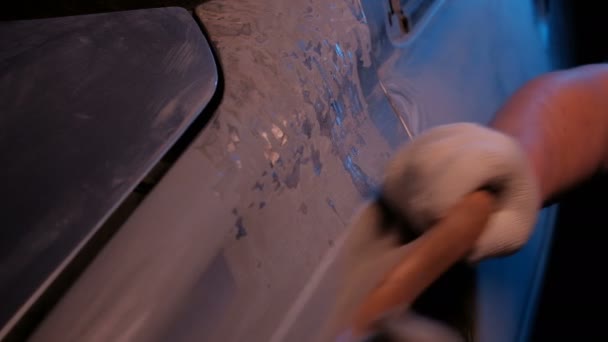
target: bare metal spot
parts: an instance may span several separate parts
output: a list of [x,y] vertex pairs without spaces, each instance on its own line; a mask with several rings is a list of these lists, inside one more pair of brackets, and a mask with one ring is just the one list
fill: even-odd
[[283,138],[284,134],[284,133],[280,127],[274,124],[272,124],[271,127],[271,131],[275,138],[276,139],[280,141]]

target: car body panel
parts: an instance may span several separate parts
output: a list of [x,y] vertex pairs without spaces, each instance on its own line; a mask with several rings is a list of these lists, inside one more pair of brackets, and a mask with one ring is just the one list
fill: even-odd
[[[197,7],[196,12],[218,52],[224,79],[225,94],[212,120],[41,325],[33,337],[33,341],[105,341],[110,340],[155,341],[165,340],[184,341],[309,341],[318,332],[335,292],[334,259],[351,216],[381,181],[384,165],[400,145],[423,130],[441,124],[460,121],[487,123],[505,99],[528,79],[551,69],[551,60],[536,25],[532,1],[442,1],[404,45],[392,46],[384,33],[384,7],[375,1],[257,0],[235,2],[210,0]],[[532,283],[519,282],[523,289],[481,290],[479,299],[490,307],[511,292],[531,294]],[[551,220],[541,220],[542,228],[526,248],[546,254]],[[495,306],[491,314],[502,315],[498,322],[521,329],[522,308],[506,312]],[[499,267],[538,275],[543,263],[504,261]],[[490,284],[493,276],[489,262],[480,268],[480,285]],[[504,272],[506,278],[519,280],[519,272]],[[509,336],[493,336],[490,341],[511,340]],[[530,296],[512,295],[519,300],[532,301]],[[487,318],[477,316],[478,325],[484,326]]]

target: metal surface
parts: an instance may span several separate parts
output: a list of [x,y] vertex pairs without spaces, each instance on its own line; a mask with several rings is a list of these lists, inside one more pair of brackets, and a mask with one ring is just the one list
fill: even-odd
[[[431,126],[458,121],[488,122],[502,102],[525,81],[550,68],[550,60],[533,23],[531,1],[445,1],[402,47],[393,46],[386,35],[384,6],[377,1],[335,0],[243,0],[238,2],[210,0],[196,10],[216,46],[225,72],[225,94],[214,121],[193,143],[31,338],[35,341],[99,341],[118,340],[141,341],[310,341],[319,329],[334,295],[333,260],[341,246],[343,229],[363,198],[373,191],[392,152],[413,135]],[[541,221],[542,227],[527,247],[540,255],[551,228]],[[542,263],[510,263],[507,257],[502,267],[536,275]],[[523,280],[520,288],[481,292],[484,300],[493,301],[492,296],[509,296],[509,292],[530,293]],[[518,321],[523,314],[519,309],[501,313],[505,321]],[[504,272],[517,280],[520,273]]]
[[199,27],[187,11],[175,8],[0,23],[0,193],[2,197],[0,213],[0,315],[1,337],[55,276],[112,211],[138,183],[210,100],[217,83],[217,70],[209,47]]

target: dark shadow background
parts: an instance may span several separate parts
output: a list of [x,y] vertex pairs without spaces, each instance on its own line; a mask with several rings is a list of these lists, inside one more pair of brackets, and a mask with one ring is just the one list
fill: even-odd
[[[598,175],[561,196],[559,200],[560,206],[549,262],[547,267],[531,341],[608,341],[608,329],[606,309],[608,305],[608,277],[604,274],[608,257],[608,248],[606,235],[608,206],[608,180],[606,175]],[[548,0],[549,10],[549,25],[553,35],[551,42],[554,53],[559,61],[559,67],[568,67],[586,64],[604,62],[608,60],[608,42],[605,38],[608,33],[608,1]]]
[[536,320],[531,341],[608,341],[608,326],[606,322],[606,309],[608,305],[608,279],[605,274],[608,249],[606,245],[606,213],[608,208],[605,198],[608,193],[608,179],[604,176],[597,176],[567,194],[562,200],[548,266],[538,308]]

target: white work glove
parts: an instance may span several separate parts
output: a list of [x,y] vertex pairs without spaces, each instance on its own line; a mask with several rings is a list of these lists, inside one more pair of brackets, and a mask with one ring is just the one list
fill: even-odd
[[[469,256],[469,261],[477,261],[486,257],[504,254],[517,250],[528,240],[535,222],[540,203],[538,186],[524,152],[514,139],[496,131],[475,124],[460,123],[436,127],[424,132],[398,151],[389,165],[382,190],[385,204],[404,216],[420,233],[429,228],[466,195],[482,188],[490,188],[496,191],[498,210],[492,214],[486,227]],[[366,294],[378,284],[381,278],[405,256],[409,245],[402,245],[398,234],[385,234],[382,229],[384,213],[378,205],[366,205],[350,226],[338,261],[342,286],[336,294],[336,301],[323,336],[330,336],[319,341],[336,341],[335,337],[345,328],[352,314]],[[403,316],[398,311],[389,317],[382,330],[391,332],[392,340],[401,342],[420,333],[429,333],[430,340],[442,342],[455,340],[449,328],[435,323],[436,328],[431,329],[428,321],[412,320],[411,312]],[[351,341],[347,331],[342,340]]]
[[424,132],[402,148],[395,156],[388,167],[383,189],[383,195],[388,203],[404,215],[409,222],[420,232],[428,228],[445,214],[447,210],[461,200],[463,196],[484,187],[490,187],[497,190],[498,209],[492,216],[469,257],[469,261],[477,261],[486,257],[506,254],[515,251],[524,245],[528,239],[535,223],[540,203],[538,186],[526,156],[518,143],[513,138],[494,130],[470,123],[458,123],[436,127]]

